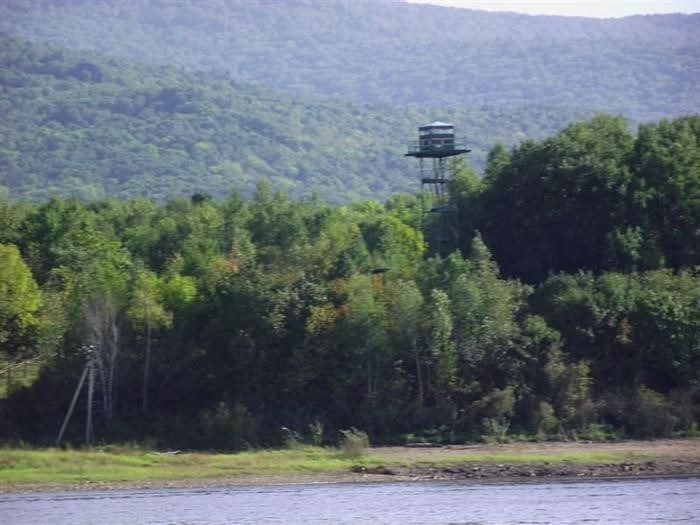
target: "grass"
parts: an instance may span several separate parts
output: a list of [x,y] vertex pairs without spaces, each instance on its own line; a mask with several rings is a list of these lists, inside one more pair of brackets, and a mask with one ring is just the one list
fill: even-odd
[[101,483],[211,479],[224,479],[246,474],[286,475],[345,472],[358,461],[367,466],[387,465],[444,466],[465,463],[476,465],[495,464],[605,464],[652,459],[652,455],[635,452],[572,451],[534,452],[524,451],[517,453],[509,452],[477,451],[446,456],[435,455],[425,451],[417,451],[413,456],[405,458],[382,456],[381,449],[372,450],[371,454],[360,459],[350,457],[339,450],[312,446],[297,446],[290,449],[241,452],[232,454],[201,453],[164,454],[131,447],[109,447],[79,450],[0,448],[0,482],[9,485],[65,485]]
[[439,465],[443,466],[462,463],[487,464],[548,464],[552,465],[565,464],[588,465],[617,463],[631,461],[640,461],[652,459],[654,455],[637,452],[607,452],[585,451],[568,451],[545,453],[524,451],[517,453],[508,452],[498,453],[477,451],[467,454],[414,460],[403,464],[424,465]]
[[[292,449],[245,452],[230,454],[203,453],[163,454],[132,448],[118,448],[77,450],[49,449],[32,450],[5,448],[0,450],[0,482],[7,484],[57,484],[96,483],[215,478],[223,478],[246,474],[293,474],[339,472],[347,472],[356,461],[343,455],[334,449],[306,446]],[[362,462],[367,465],[377,465],[382,460],[371,457],[363,457]]]

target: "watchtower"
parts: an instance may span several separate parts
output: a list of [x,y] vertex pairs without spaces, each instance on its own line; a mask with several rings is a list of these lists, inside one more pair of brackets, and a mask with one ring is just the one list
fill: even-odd
[[418,141],[410,142],[406,156],[419,158],[422,189],[430,191],[434,195],[433,205],[429,211],[434,215],[430,221],[427,236],[431,253],[435,253],[445,256],[458,248],[458,225],[456,204],[450,201],[446,185],[451,179],[453,175],[452,163],[447,159],[469,152],[464,140],[456,138],[453,124],[436,121],[418,128]]

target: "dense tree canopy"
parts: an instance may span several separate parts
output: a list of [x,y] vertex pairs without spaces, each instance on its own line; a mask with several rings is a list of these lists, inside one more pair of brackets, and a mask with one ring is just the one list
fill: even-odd
[[416,191],[420,181],[414,161],[403,156],[405,143],[414,138],[416,127],[437,118],[459,122],[459,133],[468,136],[474,163],[482,166],[489,146],[499,138],[512,144],[526,133],[534,139],[552,133],[571,120],[587,115],[586,110],[544,107],[506,110],[489,107],[432,110],[415,108],[365,107],[341,101],[294,97],[257,86],[244,85],[222,73],[187,73],[171,68],[144,67],[95,55],[53,49],[0,35],[0,108],[4,118],[0,122],[0,183],[12,197],[39,201],[55,195],[74,196],[88,200],[142,196],[164,201],[170,197],[206,193],[222,198],[236,185],[249,197],[261,179],[297,198],[316,193],[327,202],[346,203],[359,198],[387,198],[396,191]]
[[[282,444],[291,432],[333,442],[341,429],[362,428],[374,442],[497,440],[518,435],[565,439],[693,434],[700,419],[700,116],[698,16],[671,15],[602,20],[486,13],[396,2],[157,0],[130,2],[74,0],[0,1],[0,368],[9,386],[0,401],[0,441],[52,442],[89,353],[97,370],[96,437],[105,441],[146,441],[157,446],[233,449]],[[454,122],[471,149],[470,163],[455,161],[447,193],[456,210],[457,251],[436,255],[429,241],[435,196],[417,191],[421,175],[403,148],[418,126],[437,119]],[[30,358],[42,366],[38,378],[23,385],[12,374]],[[81,404],[66,437],[80,437]]]
[[[191,70],[228,72],[238,82],[262,83],[285,92],[336,97],[372,104],[513,108],[539,106],[576,107],[624,114],[628,119],[645,120],[676,116],[696,110],[700,101],[698,90],[698,15],[642,16],[603,20],[577,17],[526,16],[387,1],[336,0],[331,2],[307,0],[229,2],[214,0],[96,2],[85,0],[71,2],[7,0],[0,5],[0,31],[67,49],[87,50],[157,65],[174,65]],[[90,76],[90,69],[77,68],[76,76]],[[529,136],[533,129],[522,130]]]
[[602,115],[585,122],[570,125],[555,136],[540,142],[526,140],[507,154],[499,145],[490,153],[486,182],[475,226],[482,230],[505,273],[532,282],[542,281],[549,272],[573,272],[580,269],[599,271],[690,267],[699,264],[698,253],[700,225],[700,141],[699,118],[695,116],[642,125],[636,137],[632,135],[623,119]]
[[[335,208],[315,198],[295,200],[261,182],[249,200],[234,191],[224,200],[197,194],[160,204],[148,199],[84,201],[56,198],[38,205],[0,201],[5,239],[4,283],[22,314],[23,352],[46,355],[42,376],[30,387],[18,389],[0,403],[2,439],[52,440],[85,359],[81,347],[92,345],[99,358],[98,436],[104,440],[151,439],[164,446],[234,448],[282,443],[282,426],[304,434],[310,425],[322,425],[331,441],[336,430],[354,427],[366,430],[375,442],[498,440],[514,433],[548,437],[655,436],[692,431],[698,420],[700,373],[700,285],[696,258],[698,162],[696,116],[644,126],[635,137],[620,118],[601,116],[571,126],[541,142],[527,141],[509,151],[498,145],[491,154],[487,178],[480,180],[465,166],[458,167],[451,192],[464,212],[460,225],[463,249],[443,258],[429,254],[421,228],[425,195],[396,195],[383,206],[372,200]],[[3,339],[3,357],[17,356],[16,344]],[[3,313],[3,329],[15,322]]]

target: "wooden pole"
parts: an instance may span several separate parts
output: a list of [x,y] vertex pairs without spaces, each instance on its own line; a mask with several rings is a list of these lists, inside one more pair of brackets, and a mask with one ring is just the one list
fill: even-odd
[[77,387],[74,394],[69,408],[64,419],[60,430],[56,440],[56,445],[58,446],[62,439],[68,423],[71,417],[78,397],[81,390],[87,374],[88,373],[89,363],[87,363],[83,371]]
[[93,400],[94,382],[94,366],[92,348],[90,352],[87,365],[89,370],[88,375],[88,385],[86,429],[85,440],[86,444],[90,444],[94,433],[92,423]]

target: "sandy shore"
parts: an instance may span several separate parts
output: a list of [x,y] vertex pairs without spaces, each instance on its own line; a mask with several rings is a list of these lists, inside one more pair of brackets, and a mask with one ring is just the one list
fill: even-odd
[[[468,445],[424,448],[404,447],[379,447],[372,449],[371,455],[386,461],[383,468],[363,467],[361,459],[351,472],[297,474],[245,474],[203,479],[157,480],[101,483],[16,485],[0,484],[0,492],[149,489],[161,488],[204,488],[208,487],[297,484],[377,482],[400,482],[438,480],[458,480],[472,482],[498,482],[567,481],[624,478],[683,477],[700,477],[700,439],[680,439],[676,440],[630,441],[611,443],[568,442],[564,443],[525,443],[494,445]],[[577,452],[611,454],[627,458],[623,461],[599,462],[544,461],[528,460],[529,456],[568,454]],[[518,460],[485,459],[492,454],[497,458],[505,454]]]

